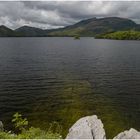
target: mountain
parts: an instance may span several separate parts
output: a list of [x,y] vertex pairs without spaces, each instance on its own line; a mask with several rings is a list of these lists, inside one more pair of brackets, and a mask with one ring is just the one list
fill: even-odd
[[75,35],[82,36],[94,36],[102,34],[109,33],[117,31],[122,31],[133,30],[140,31],[140,25],[131,20],[126,18],[112,17],[108,17],[104,18],[94,18],[83,20],[73,25],[68,26],[63,28],[53,29],[45,30],[38,28],[27,26],[23,26],[15,30],[12,30],[4,26],[0,26],[0,36],[10,36],[27,37],[34,37],[53,36],[77,36]]
[[116,17],[110,17],[106,18],[95,18],[84,20],[81,21],[73,25],[69,26],[66,27],[60,30],[56,31],[50,33],[50,35],[55,36],[73,36],[77,35],[82,36],[94,36],[98,34],[102,34],[110,32],[119,31],[129,30],[133,29],[136,30],[140,29],[138,25],[136,23],[129,19]]
[[3,25],[1,25],[0,28],[0,37],[8,37],[6,36],[10,37],[14,35],[14,31],[10,29]]
[[42,29],[28,26],[23,26],[15,30],[16,34],[17,33],[21,36],[30,37],[34,37],[39,36],[39,37],[43,36],[47,36],[47,31],[46,31]]

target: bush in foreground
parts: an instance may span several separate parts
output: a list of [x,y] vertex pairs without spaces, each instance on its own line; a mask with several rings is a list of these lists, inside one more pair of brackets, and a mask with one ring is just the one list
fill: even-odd
[[15,129],[17,131],[13,132],[9,131],[9,132],[5,130],[0,132],[0,139],[61,139],[61,134],[60,136],[61,130],[61,126],[56,122],[52,123],[47,131],[43,130],[42,130],[39,128],[32,127],[28,127],[28,120],[26,118],[22,118],[22,115],[18,113],[14,114],[12,122],[14,123]]

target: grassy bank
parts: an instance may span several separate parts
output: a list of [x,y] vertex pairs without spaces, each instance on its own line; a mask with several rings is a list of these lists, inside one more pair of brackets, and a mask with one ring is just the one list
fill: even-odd
[[49,128],[49,129],[45,131],[46,130],[41,130],[40,128],[36,128],[31,126],[30,128],[28,125],[28,120],[26,118],[22,118],[22,115],[18,113],[14,114],[13,117],[12,122],[14,126],[14,131],[10,131],[4,130],[0,131],[0,139],[61,139],[61,134],[60,136],[61,130],[61,126],[56,122],[52,123]]
[[108,39],[123,40],[140,40],[140,31],[119,31],[111,33],[110,33],[99,35],[98,35],[94,38],[101,39]]

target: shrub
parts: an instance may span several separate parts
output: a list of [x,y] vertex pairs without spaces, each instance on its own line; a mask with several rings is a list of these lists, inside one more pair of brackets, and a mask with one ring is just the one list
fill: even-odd
[[109,33],[105,34],[96,36],[95,38],[113,39],[122,40],[140,40],[140,31],[136,31],[130,30],[132,31],[119,31],[112,33],[110,33],[108,34]]
[[55,122],[51,123],[49,129],[45,131],[46,130],[41,130],[40,128],[30,127],[28,127],[28,120],[26,118],[22,118],[22,115],[18,113],[17,113],[13,115],[12,123],[13,122],[16,130],[17,128],[18,132],[19,133],[11,133],[11,131],[7,132],[5,129],[5,131],[1,131],[0,134],[0,139],[60,139],[62,138],[60,134],[61,134],[61,129],[62,131],[61,125],[60,127],[59,123]]
[[22,118],[22,115],[18,113],[15,113],[13,116],[12,122],[14,123],[15,128],[19,130],[20,131],[21,131],[25,130],[28,125],[28,123],[27,118]]

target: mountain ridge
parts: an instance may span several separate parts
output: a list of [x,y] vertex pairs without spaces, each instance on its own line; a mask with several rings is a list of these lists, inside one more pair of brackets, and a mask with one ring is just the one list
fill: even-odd
[[0,26],[0,37],[39,37],[56,36],[73,36],[77,35],[82,36],[95,36],[101,34],[109,33],[111,32],[120,31],[133,30],[140,31],[140,25],[129,19],[125,18],[115,17],[110,17],[100,18],[92,17],[94,18],[86,19],[82,20],[72,25],[67,26],[63,28],[51,29],[42,29],[35,27],[27,26],[25,25],[13,30],[3,25]]

